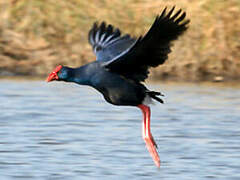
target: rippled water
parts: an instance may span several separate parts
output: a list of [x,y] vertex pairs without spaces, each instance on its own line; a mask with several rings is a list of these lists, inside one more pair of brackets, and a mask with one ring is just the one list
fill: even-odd
[[159,148],[161,163],[161,169],[155,167],[141,137],[141,125],[142,115],[139,109],[131,107],[119,107],[108,104],[104,101],[101,95],[91,88],[78,86],[73,84],[59,83],[48,83],[37,81],[16,81],[0,80],[0,180],[21,179],[62,179],[66,180],[85,179],[162,179],[166,180],[177,179],[191,180],[196,179],[216,179],[221,180],[240,179],[240,88],[220,87],[205,85],[183,84],[173,84],[149,85],[152,89],[162,91],[166,96],[164,105],[156,103],[152,108],[152,131]]

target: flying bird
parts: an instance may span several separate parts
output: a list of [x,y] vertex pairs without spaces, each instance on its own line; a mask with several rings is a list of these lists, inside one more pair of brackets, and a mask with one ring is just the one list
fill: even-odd
[[72,82],[81,85],[87,85],[92,87],[101,93],[106,101],[114,105],[125,106],[134,106],[140,108],[143,114],[142,131],[142,136],[146,144],[146,146],[157,167],[160,167],[160,159],[157,150],[157,145],[151,133],[150,126],[150,109],[149,104],[153,99],[163,104],[163,100],[159,96],[163,95],[159,92],[151,91],[143,84],[144,80],[148,78],[149,69],[161,65],[166,61],[171,50],[172,41],[176,40],[181,35],[187,30],[190,20],[185,18],[187,14],[180,9],[174,13],[175,6],[168,11],[166,7],[161,13],[160,15],[156,16],[155,20],[148,32],[143,36],[136,38],[134,38],[127,34],[122,35],[121,31],[110,24],[106,24],[105,22],[98,23],[94,23],[88,34],[88,39],[96,56],[96,60],[80,67],[75,68],[59,65],[50,73],[46,81],[49,82],[54,80],[59,81]]

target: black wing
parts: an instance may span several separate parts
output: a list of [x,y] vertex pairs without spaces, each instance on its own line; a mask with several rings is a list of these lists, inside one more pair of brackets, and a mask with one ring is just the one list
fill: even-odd
[[168,54],[171,52],[170,47],[172,41],[177,39],[187,28],[187,24],[191,21],[185,20],[186,13],[180,9],[173,15],[174,7],[166,14],[166,7],[163,11],[160,16],[157,16],[153,24],[150,29],[144,37],[139,37],[138,39],[132,46],[110,61],[104,63],[103,66],[111,71],[122,75],[126,77],[134,80],[138,82],[143,81],[147,78],[149,71],[147,70],[151,67],[155,67],[159,65],[164,63],[168,57]]
[[118,55],[130,47],[136,40],[137,39],[132,38],[127,34],[123,36],[121,36],[121,32],[118,28],[114,28],[112,25],[108,25],[107,26],[105,22],[102,22],[98,27],[98,23],[94,23],[93,26],[89,32],[88,37],[89,42],[92,46],[93,50],[96,55],[96,60],[101,61],[107,61],[111,60]]

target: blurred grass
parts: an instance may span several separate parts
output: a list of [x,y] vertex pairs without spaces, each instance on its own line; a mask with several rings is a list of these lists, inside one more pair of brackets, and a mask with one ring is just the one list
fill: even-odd
[[213,80],[218,78],[228,80],[238,80],[240,75],[240,0],[171,0],[167,1],[161,0],[100,0],[96,1],[92,0],[87,1],[79,0],[63,0],[59,1],[51,0],[0,0],[0,75],[16,74],[25,75],[46,75],[56,64],[63,64],[73,66],[78,66],[95,59],[90,46],[87,41],[87,34],[93,22],[103,20],[120,28],[123,32],[132,34],[136,36],[143,34],[147,31],[154,19],[155,15],[160,13],[165,6],[181,8],[187,12],[187,17],[191,19],[190,28],[186,34],[174,43],[173,51],[165,65],[153,70],[152,73],[154,79],[160,79],[189,80],[193,81],[200,80]]

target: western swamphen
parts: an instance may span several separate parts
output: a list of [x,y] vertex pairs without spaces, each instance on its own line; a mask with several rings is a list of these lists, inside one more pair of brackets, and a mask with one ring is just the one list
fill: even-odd
[[186,13],[180,9],[175,13],[173,13],[174,7],[166,14],[167,7],[163,10],[160,16],[157,16],[152,26],[145,36],[141,36],[136,39],[127,34],[122,36],[119,29],[114,27],[103,22],[99,25],[95,22],[89,33],[88,38],[96,56],[96,61],[77,68],[72,68],[60,65],[56,67],[54,71],[50,73],[47,79],[48,82],[55,80],[60,81],[73,82],[82,85],[87,85],[92,87],[99,91],[104,97],[106,101],[114,105],[133,106],[140,108],[143,113],[142,136],[146,144],[148,150],[157,166],[160,167],[160,159],[156,150],[157,145],[150,131],[150,107],[148,106],[149,102],[153,99],[163,103],[162,99],[158,98],[163,94],[147,89],[142,83],[148,76],[149,72],[149,68],[163,64],[167,59],[170,52],[171,42],[176,39],[187,30],[187,26],[190,21],[185,19]]

